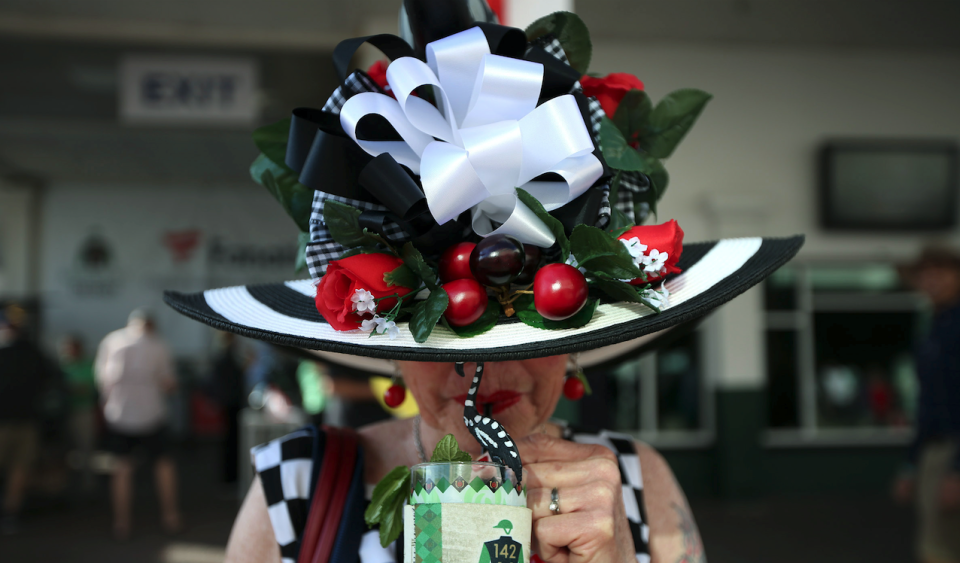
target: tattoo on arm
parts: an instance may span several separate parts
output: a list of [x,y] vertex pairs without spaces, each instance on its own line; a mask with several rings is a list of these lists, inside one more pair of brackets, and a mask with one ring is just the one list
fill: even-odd
[[679,520],[679,527],[682,534],[683,542],[683,554],[678,558],[676,563],[706,563],[706,559],[701,539],[693,518],[688,507],[673,503],[674,508],[678,514]]

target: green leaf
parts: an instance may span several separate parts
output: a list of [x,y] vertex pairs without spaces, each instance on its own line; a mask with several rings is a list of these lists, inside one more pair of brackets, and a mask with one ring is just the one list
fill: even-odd
[[590,273],[602,275],[616,279],[633,279],[642,276],[642,271],[634,264],[633,259],[623,244],[609,233],[595,227],[581,224],[576,226],[571,236],[571,250],[579,266],[587,269]]
[[626,93],[616,110],[612,120],[624,137],[628,140],[632,139],[648,127],[652,111],[652,103],[646,92],[638,89],[632,89]]
[[407,242],[402,248],[401,257],[406,265],[432,290],[436,289],[439,285],[436,273],[426,262],[422,255],[411,242]]
[[501,307],[496,299],[490,298],[488,300],[486,309],[479,319],[470,325],[459,327],[447,324],[447,326],[460,337],[472,337],[486,332],[493,328],[498,323],[501,313]]
[[621,301],[641,303],[657,313],[662,311],[642,296],[642,290],[625,282],[600,278],[592,280],[591,285],[598,288],[614,300]]
[[695,89],[681,89],[668,94],[658,103],[650,116],[649,127],[641,133],[640,142],[641,148],[656,158],[668,158],[691,128],[705,107],[712,97],[709,93]]
[[438,442],[430,458],[430,463],[441,462],[469,462],[473,460],[469,453],[460,450],[458,443],[453,434],[448,434]]
[[517,196],[521,202],[533,211],[546,225],[554,235],[561,250],[561,256],[564,260],[570,255],[570,244],[561,222],[547,212],[540,202],[533,196],[523,189],[516,188]]
[[658,200],[664,195],[669,181],[669,176],[661,161],[648,155],[640,154],[645,163],[643,172],[650,178],[651,182],[652,190],[655,194],[655,200],[651,205],[652,208]]
[[277,165],[290,170],[285,164],[285,157],[291,123],[291,119],[287,118],[273,124],[261,127],[255,130],[253,134],[253,140],[257,147],[263,154]]
[[578,328],[584,326],[592,319],[599,301],[595,299],[589,299],[578,313],[561,321],[554,321],[543,318],[535,309],[533,295],[523,295],[513,303],[518,318],[527,325],[542,329],[555,329]]
[[616,237],[618,237],[635,226],[628,216],[622,211],[619,208],[612,205],[611,208],[611,216],[610,223],[607,230]]
[[394,270],[390,272],[386,272],[382,278],[388,287],[396,286],[400,286],[412,289],[418,289],[421,285],[421,280],[406,264],[402,264]]
[[304,186],[297,181],[297,175],[284,166],[278,165],[265,155],[261,153],[250,166],[250,173],[254,181],[264,186],[282,206],[287,213],[295,222],[300,231],[309,232],[309,222],[314,192],[315,191]]
[[310,241],[310,234],[306,232],[300,232],[298,235],[298,251],[295,263],[295,272],[299,272],[305,268],[306,268],[306,249],[307,245]]
[[430,294],[425,300],[417,302],[408,326],[416,342],[421,343],[425,342],[429,336],[447,307],[449,302],[449,298],[446,292],[442,288],[438,287],[431,290]]
[[381,479],[373,491],[371,501],[364,514],[367,525],[372,526],[380,522],[384,509],[389,506],[389,501],[398,495],[403,496],[409,491],[410,469],[405,466],[397,466]]
[[620,198],[619,193],[622,172],[618,171],[615,175],[611,182],[608,198],[609,199],[611,211],[610,222],[607,227],[607,231],[611,233],[615,238],[622,234],[634,226],[634,224],[624,212],[620,210],[617,204]]
[[669,178],[666,170],[660,160],[646,153],[638,151],[629,146],[626,140],[617,127],[610,119],[603,117],[601,124],[601,143],[603,156],[611,168],[624,171],[639,171],[650,177],[653,190],[658,200],[665,192]]
[[595,286],[608,295],[613,301],[622,301],[638,303],[641,302],[639,294],[635,287],[623,281],[600,278],[596,278],[591,281],[591,285]]
[[[385,548],[398,539],[403,529],[403,510],[405,495],[396,495],[386,507],[381,516],[379,534],[381,546]],[[409,469],[407,469],[408,474],[405,490],[409,490]]]
[[402,510],[410,489],[410,469],[405,466],[398,466],[389,472],[376,486],[373,492],[371,502],[365,512],[364,517],[368,526],[380,525],[380,540],[383,547],[387,546],[398,538],[402,529],[403,516]]
[[528,26],[525,31],[529,42],[545,35],[551,35],[559,41],[569,61],[571,67],[582,74],[587,73],[592,55],[592,45],[587,27],[577,15],[569,12],[560,11],[540,18]]
[[324,222],[332,238],[345,248],[362,247],[375,247],[382,239],[368,233],[359,226],[359,218],[361,210],[337,201],[329,200],[324,201],[323,210]]
[[601,141],[601,151],[608,165],[616,170],[631,171],[642,171],[644,164],[638,152],[627,144],[626,139],[614,122],[607,117],[603,117],[601,121],[600,137]]

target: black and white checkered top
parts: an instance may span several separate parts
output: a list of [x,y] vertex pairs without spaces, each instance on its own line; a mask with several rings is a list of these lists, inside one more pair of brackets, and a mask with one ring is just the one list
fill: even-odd
[[[317,450],[324,442],[316,437],[313,428],[298,431],[253,449],[251,453],[254,468],[260,477],[276,539],[279,544],[283,563],[296,563],[311,499],[311,477],[316,469],[314,461],[323,456]],[[598,434],[576,433],[565,426],[563,438],[579,443],[603,445],[617,454],[620,466],[623,500],[634,541],[638,563],[649,563],[649,527],[643,499],[643,482],[639,458],[633,439],[628,436],[605,431]],[[358,555],[359,563],[403,563],[402,554],[396,541],[385,549],[379,544],[379,530],[375,528],[363,534]],[[374,486],[368,483],[366,490],[368,503]]]

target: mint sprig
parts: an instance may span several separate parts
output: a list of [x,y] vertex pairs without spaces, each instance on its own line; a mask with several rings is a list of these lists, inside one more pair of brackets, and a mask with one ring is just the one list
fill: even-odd
[[430,458],[430,463],[441,462],[468,462],[472,461],[472,456],[467,452],[460,450],[459,445],[453,434],[447,434],[436,446]]
[[[403,525],[403,506],[410,493],[410,468],[403,466],[397,466],[381,479],[374,489],[370,504],[363,515],[369,528],[379,524],[380,528],[379,533],[381,546],[386,547],[399,538]],[[452,434],[448,434],[439,442],[430,458],[430,462],[472,462],[470,454],[459,449],[458,442]]]

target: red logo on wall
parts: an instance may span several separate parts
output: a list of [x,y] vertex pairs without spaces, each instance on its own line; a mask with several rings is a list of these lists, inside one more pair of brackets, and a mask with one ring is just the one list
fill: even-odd
[[192,257],[194,252],[199,245],[202,232],[198,229],[190,229],[179,231],[168,231],[163,237],[163,244],[168,248],[175,263],[179,263],[189,261]]

